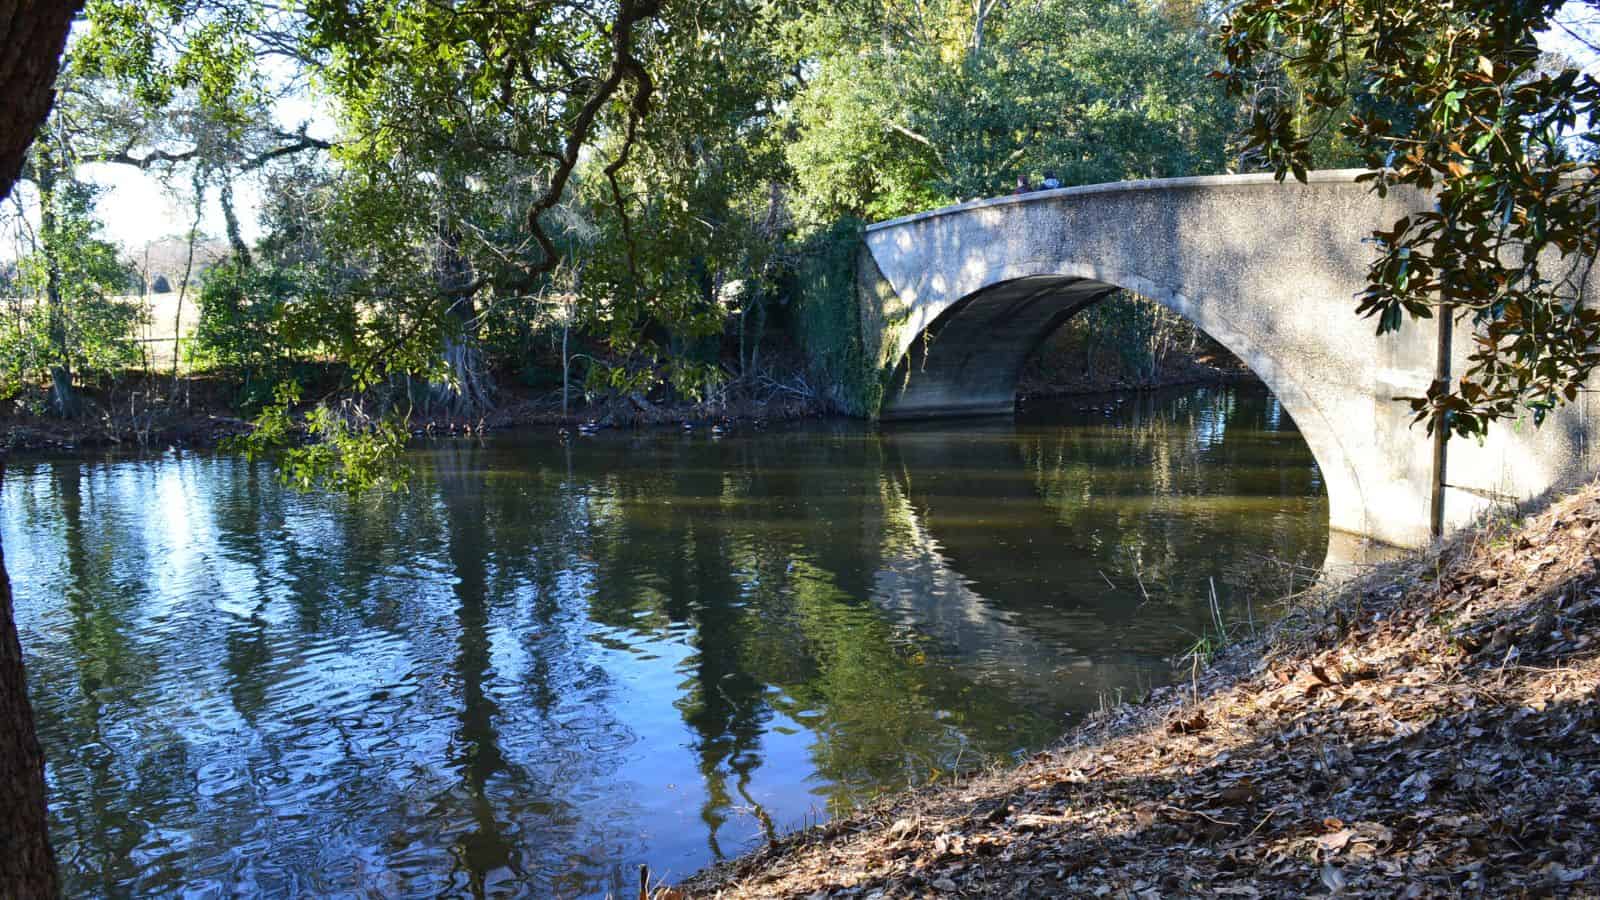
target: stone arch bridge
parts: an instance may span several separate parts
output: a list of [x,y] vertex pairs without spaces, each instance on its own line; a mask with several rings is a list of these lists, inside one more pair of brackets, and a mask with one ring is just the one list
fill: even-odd
[[[1038,344],[1071,315],[1122,287],[1150,297],[1189,319],[1253,368],[1292,416],[1324,473],[1333,531],[1405,547],[1428,542],[1433,445],[1397,397],[1423,394],[1432,380],[1436,359],[1436,324],[1408,322],[1399,334],[1375,338],[1375,323],[1353,313],[1375,250],[1362,239],[1429,201],[1409,189],[1379,199],[1351,170],[1313,173],[1308,184],[1278,183],[1269,175],[1198,177],[1075,187],[961,204],[869,226],[857,268],[863,342],[888,380],[879,415],[888,419],[1010,412],[1021,366]],[[1600,467],[1591,421],[1600,413],[1600,395],[1591,390],[1535,428],[1530,421],[1496,424],[1485,443],[1450,441],[1444,511],[1448,528],[1463,524],[1491,503],[1532,499]],[[1452,371],[1464,372],[1470,336],[1457,328]]]

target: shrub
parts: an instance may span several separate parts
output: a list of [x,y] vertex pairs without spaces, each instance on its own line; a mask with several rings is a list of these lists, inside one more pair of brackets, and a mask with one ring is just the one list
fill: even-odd
[[229,370],[242,378],[238,404],[248,409],[258,408],[271,399],[274,386],[287,374],[290,356],[275,325],[295,285],[289,272],[276,267],[249,267],[233,259],[211,267],[205,275],[198,300],[199,319],[186,348],[186,360],[193,368]]

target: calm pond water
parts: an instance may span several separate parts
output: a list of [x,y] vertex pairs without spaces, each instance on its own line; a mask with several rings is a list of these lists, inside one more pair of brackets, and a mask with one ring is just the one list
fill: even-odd
[[1230,623],[1266,613],[1240,604],[1242,582],[1269,574],[1268,555],[1316,565],[1326,546],[1326,499],[1309,451],[1273,399],[1248,389],[1202,389],[1031,408],[1017,419],[900,425],[815,424],[714,438],[705,432],[608,433],[563,446],[547,431],[418,448],[408,493],[368,499],[292,494],[267,469],[230,456],[173,452],[143,459],[14,459],[0,499],[0,524],[49,771],[55,839],[70,894],[325,895],[329,893],[588,896],[626,889],[641,862],[672,878],[888,789],[1040,748],[1105,699],[1136,694],[1169,677],[1169,660],[1207,629],[1213,580]]

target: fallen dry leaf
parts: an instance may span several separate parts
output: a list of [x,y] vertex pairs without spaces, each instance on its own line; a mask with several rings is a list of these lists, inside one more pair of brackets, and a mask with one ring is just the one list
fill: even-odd
[[1319,847],[1325,851],[1336,852],[1343,850],[1355,835],[1355,831],[1345,828],[1337,831],[1320,836],[1316,841]]
[[1600,491],[1591,486],[1521,527],[1539,558],[1513,548],[1501,523],[1337,588],[1325,604],[1279,622],[1265,642],[1226,650],[1208,671],[1182,673],[1182,688],[1157,688],[1147,705],[1120,707],[1092,717],[1054,750],[1033,755],[1015,769],[963,778],[958,788],[938,788],[886,800],[830,825],[780,839],[683,885],[691,896],[713,898],[816,897],[894,900],[943,892],[983,898],[1094,896],[1600,896],[1600,686]]
[[1175,734],[1190,734],[1202,731],[1210,725],[1210,721],[1203,708],[1197,708],[1191,713],[1175,717],[1169,722],[1168,727],[1169,732]]

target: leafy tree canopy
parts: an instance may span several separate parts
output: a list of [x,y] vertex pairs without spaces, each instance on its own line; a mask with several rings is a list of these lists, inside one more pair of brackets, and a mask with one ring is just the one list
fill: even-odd
[[1032,3],[934,1],[925,3],[835,4],[811,9],[790,28],[789,43],[805,86],[794,103],[795,139],[787,153],[799,184],[800,215],[819,224],[849,214],[874,220],[948,202],[1008,192],[1020,174],[1036,178],[1049,170],[1067,184],[1221,171],[1226,167],[1233,105],[1222,91],[1207,88],[1205,76],[1216,64],[1203,32],[1178,11],[1143,4],[1089,0],[1042,0]]
[[131,363],[138,356],[131,334],[141,312],[138,307],[115,300],[132,284],[132,272],[118,257],[118,248],[100,236],[100,225],[94,215],[95,188],[82,182],[66,181],[43,198],[50,205],[32,251],[18,260],[13,308],[0,324],[0,394],[14,395],[23,384],[60,365],[91,372],[113,371]]
[[[1472,324],[1474,345],[1468,370],[1452,383],[1439,382],[1412,403],[1420,421],[1464,435],[1482,435],[1490,422],[1530,408],[1537,423],[1550,408],[1573,399],[1600,361],[1600,310],[1583,307],[1580,288],[1600,247],[1600,168],[1594,151],[1600,142],[1600,81],[1571,61],[1550,58],[1539,49],[1538,36],[1575,11],[1595,11],[1596,0],[1525,2],[1410,0],[1249,0],[1235,7],[1222,35],[1227,67],[1222,75],[1232,93],[1253,98],[1248,138],[1283,176],[1306,177],[1314,132],[1328,117],[1347,114],[1341,131],[1359,150],[1377,191],[1408,187],[1436,193],[1437,206],[1373,233],[1378,252],[1358,312],[1377,318],[1379,334],[1399,330],[1407,318],[1461,317]],[[1352,81],[1367,95],[1387,98],[1391,110],[1348,105]],[[1261,78],[1289,72],[1293,91],[1255,92]]]

